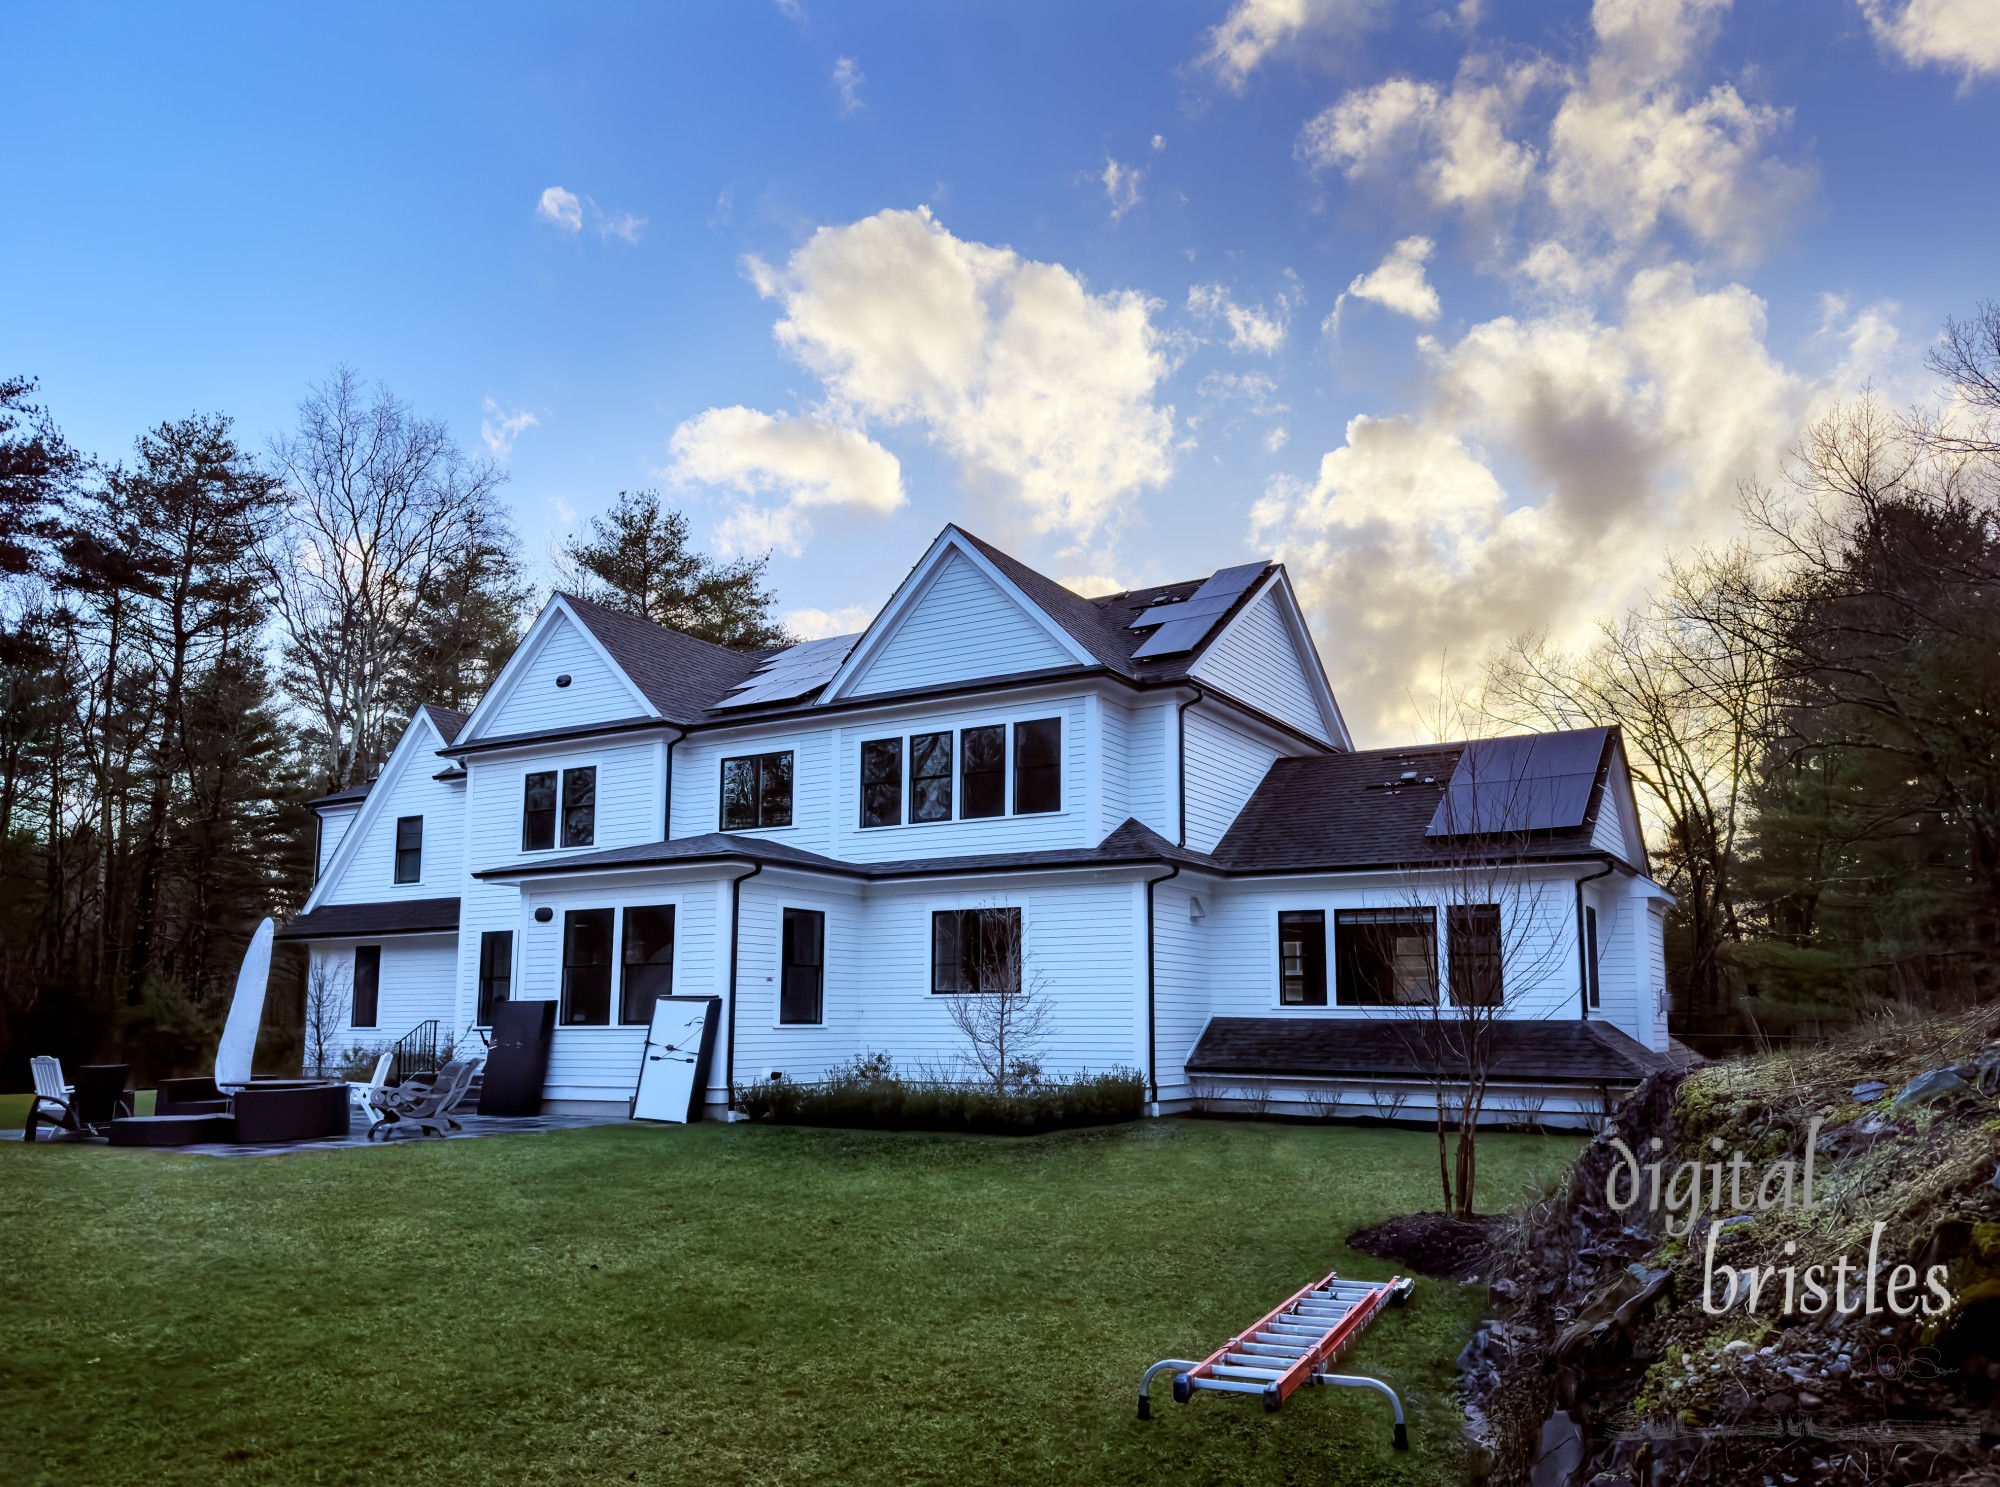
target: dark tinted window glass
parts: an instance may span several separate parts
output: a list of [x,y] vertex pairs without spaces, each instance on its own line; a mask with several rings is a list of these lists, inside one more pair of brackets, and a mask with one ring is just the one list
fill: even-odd
[[398,818],[396,832],[394,881],[400,885],[421,882],[423,819],[420,815]]
[[789,751],[760,756],[760,771],[759,824],[764,827],[782,827],[791,825],[793,793],[793,754]]
[[1600,1007],[1599,955],[1597,913],[1594,907],[1586,906],[1584,912],[1585,970],[1588,1006],[1593,1010]]
[[1434,909],[1414,909],[1337,911],[1336,916],[1337,1001],[1341,1005],[1384,1006],[1433,1004],[1437,998],[1436,930]]
[[790,826],[792,818],[793,757],[790,751],[723,760],[722,768],[722,830],[737,830]]
[[788,1024],[816,1024],[822,1021],[825,916],[821,911],[787,908],[783,910],[782,983],[780,990],[779,1021]]
[[654,1002],[659,996],[671,994],[675,929],[675,908],[670,905],[626,908],[624,919],[620,1022],[628,1024],[647,1024],[651,1019]]
[[563,977],[560,1018],[564,1026],[608,1024],[611,1003],[613,909],[569,910],[564,919]]
[[1021,911],[1017,908],[938,911],[933,916],[933,993],[958,993],[1020,991],[1022,970]]
[[563,770],[562,843],[565,847],[592,845],[594,840],[595,767],[582,767]]
[[902,739],[865,741],[861,747],[861,806],[860,825],[865,828],[901,824],[901,801]]
[[1002,816],[1005,810],[1005,725],[966,728],[961,734],[962,766],[962,792],[960,814],[962,819]]
[[482,934],[478,980],[477,1023],[481,1026],[491,1026],[495,1007],[511,997],[511,968],[513,935],[511,931],[489,931]]
[[725,760],[722,767],[722,830],[729,831],[755,828],[756,822],[758,768],[755,758]]
[[918,822],[949,821],[952,817],[953,762],[953,736],[948,732],[915,735],[910,739],[911,759],[911,819]]
[[1059,718],[1015,724],[1015,814],[1054,812],[1061,809],[1061,726]]
[[1279,914],[1280,999],[1283,1005],[1325,1006],[1327,1000],[1325,915],[1323,911],[1286,911]]
[[381,946],[357,946],[354,951],[352,978],[353,995],[351,1025],[357,1028],[374,1028],[378,1023]]
[[525,778],[522,850],[546,850],[554,847],[557,798],[557,776],[554,771],[527,774]]
[[1500,911],[1498,905],[1452,905],[1447,907],[1447,928],[1450,1000],[1454,1006],[1466,1007],[1503,1005],[1501,930]]

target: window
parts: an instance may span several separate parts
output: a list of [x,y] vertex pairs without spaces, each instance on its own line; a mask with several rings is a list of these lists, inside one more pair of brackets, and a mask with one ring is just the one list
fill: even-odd
[[1325,1006],[1327,1001],[1325,913],[1315,911],[1286,911],[1279,914],[1280,1000],[1286,1006]]
[[1014,734],[1015,780],[1015,814],[1047,813],[1061,810],[1061,719],[1045,719],[1015,724]]
[[902,804],[902,739],[893,738],[863,742],[861,749],[861,827],[866,828],[901,824]]
[[1498,905],[1449,905],[1446,914],[1450,1001],[1457,1007],[1497,1007],[1503,1005],[1501,919]]
[[491,1026],[495,1008],[510,999],[513,935],[511,931],[487,931],[481,935],[477,988],[476,1023],[481,1027]]
[[729,831],[790,826],[792,820],[793,754],[788,751],[723,760],[722,769],[722,829]]
[[1588,1007],[1594,1010],[1600,1008],[1599,959],[1597,913],[1595,907],[1585,906],[1584,911],[1584,926],[1585,979]]
[[961,734],[962,785],[960,807],[961,819],[997,817],[1005,813],[1005,725],[965,728]]
[[612,942],[614,909],[569,910],[564,917],[563,966],[560,1019],[563,1026],[604,1025],[609,1023],[612,973]]
[[524,851],[550,850],[555,846],[555,828],[557,809],[557,774],[553,771],[530,773],[525,776],[522,845]]
[[910,741],[911,819],[917,822],[950,821],[952,816],[953,758],[953,735],[949,731],[912,736]]
[[1433,1004],[1437,997],[1436,938],[1435,911],[1429,908],[1336,911],[1337,1002],[1349,1006],[1389,1006]]
[[589,846],[594,842],[595,767],[566,768],[562,773],[562,845],[566,847]]
[[1022,955],[1021,910],[1014,908],[937,911],[933,917],[933,994],[1017,991],[1021,990]]
[[352,1004],[351,1025],[356,1028],[372,1028],[378,1026],[381,949],[378,945],[355,946],[352,976]]
[[423,819],[421,815],[398,818],[396,826],[394,869],[394,882],[398,884],[415,884],[421,882]]
[[675,927],[675,908],[671,905],[627,907],[624,917],[620,1022],[626,1024],[650,1024],[655,999],[672,991]]
[[783,909],[781,985],[779,999],[779,1022],[785,1024],[817,1024],[823,1021],[823,976],[825,920],[824,912],[790,907]]

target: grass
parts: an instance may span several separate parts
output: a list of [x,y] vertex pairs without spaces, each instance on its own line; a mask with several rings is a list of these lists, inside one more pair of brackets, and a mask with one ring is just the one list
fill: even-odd
[[[10,1487],[112,1483],[556,1483],[1455,1482],[1463,1478],[1450,1366],[1476,1315],[1476,1290],[1422,1280],[1410,1305],[1379,1322],[1350,1364],[1395,1382],[1410,1409],[1412,1451],[1392,1453],[1384,1403],[1349,1391],[1309,1391],[1272,1416],[1252,1401],[1212,1396],[1175,1408],[1162,1379],[1152,1423],[1133,1418],[1140,1370],[1162,1355],[1199,1356],[1325,1268],[1380,1279],[1389,1268],[1341,1246],[1351,1229],[1436,1203],[1433,1146],[1417,1131],[1158,1120],[1016,1140],[777,1127],[620,1125],[572,1132],[234,1160],[0,1140],[0,1199],[12,1258],[0,1282],[0,1455]],[[1576,1148],[1563,1138],[1492,1136],[1481,1143],[1481,1172],[1496,1206],[1558,1167]]]

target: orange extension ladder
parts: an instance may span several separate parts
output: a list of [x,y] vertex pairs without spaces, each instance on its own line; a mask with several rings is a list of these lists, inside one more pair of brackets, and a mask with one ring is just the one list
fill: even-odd
[[1344,1280],[1333,1272],[1304,1288],[1200,1362],[1166,1358],[1146,1369],[1139,1390],[1138,1419],[1150,1419],[1150,1384],[1159,1373],[1174,1369],[1173,1396],[1177,1403],[1189,1403],[1197,1391],[1261,1395],[1267,1411],[1276,1411],[1294,1391],[1308,1385],[1370,1388],[1386,1396],[1394,1412],[1394,1448],[1407,1450],[1407,1430],[1401,1401],[1391,1387],[1379,1379],[1326,1372],[1387,1306],[1403,1304],[1413,1288],[1413,1281],[1399,1277],[1380,1283]]

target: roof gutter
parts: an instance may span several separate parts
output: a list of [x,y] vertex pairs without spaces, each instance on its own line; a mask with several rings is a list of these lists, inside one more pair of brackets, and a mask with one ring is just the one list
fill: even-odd
[[1585,933],[1584,898],[1583,890],[1586,883],[1608,876],[1616,871],[1618,865],[1615,859],[1607,855],[1602,858],[1603,866],[1598,872],[1581,876],[1575,882],[1577,936],[1579,959],[1579,993],[1581,1018],[1588,1022],[1590,1015],[1589,997],[1590,955]]
[[1182,870],[1180,864],[1174,862],[1167,873],[1148,879],[1146,883],[1147,979],[1147,1073],[1150,1102],[1157,1108],[1159,1098],[1159,1086],[1157,1076],[1155,901],[1154,892],[1158,884],[1178,876]]

